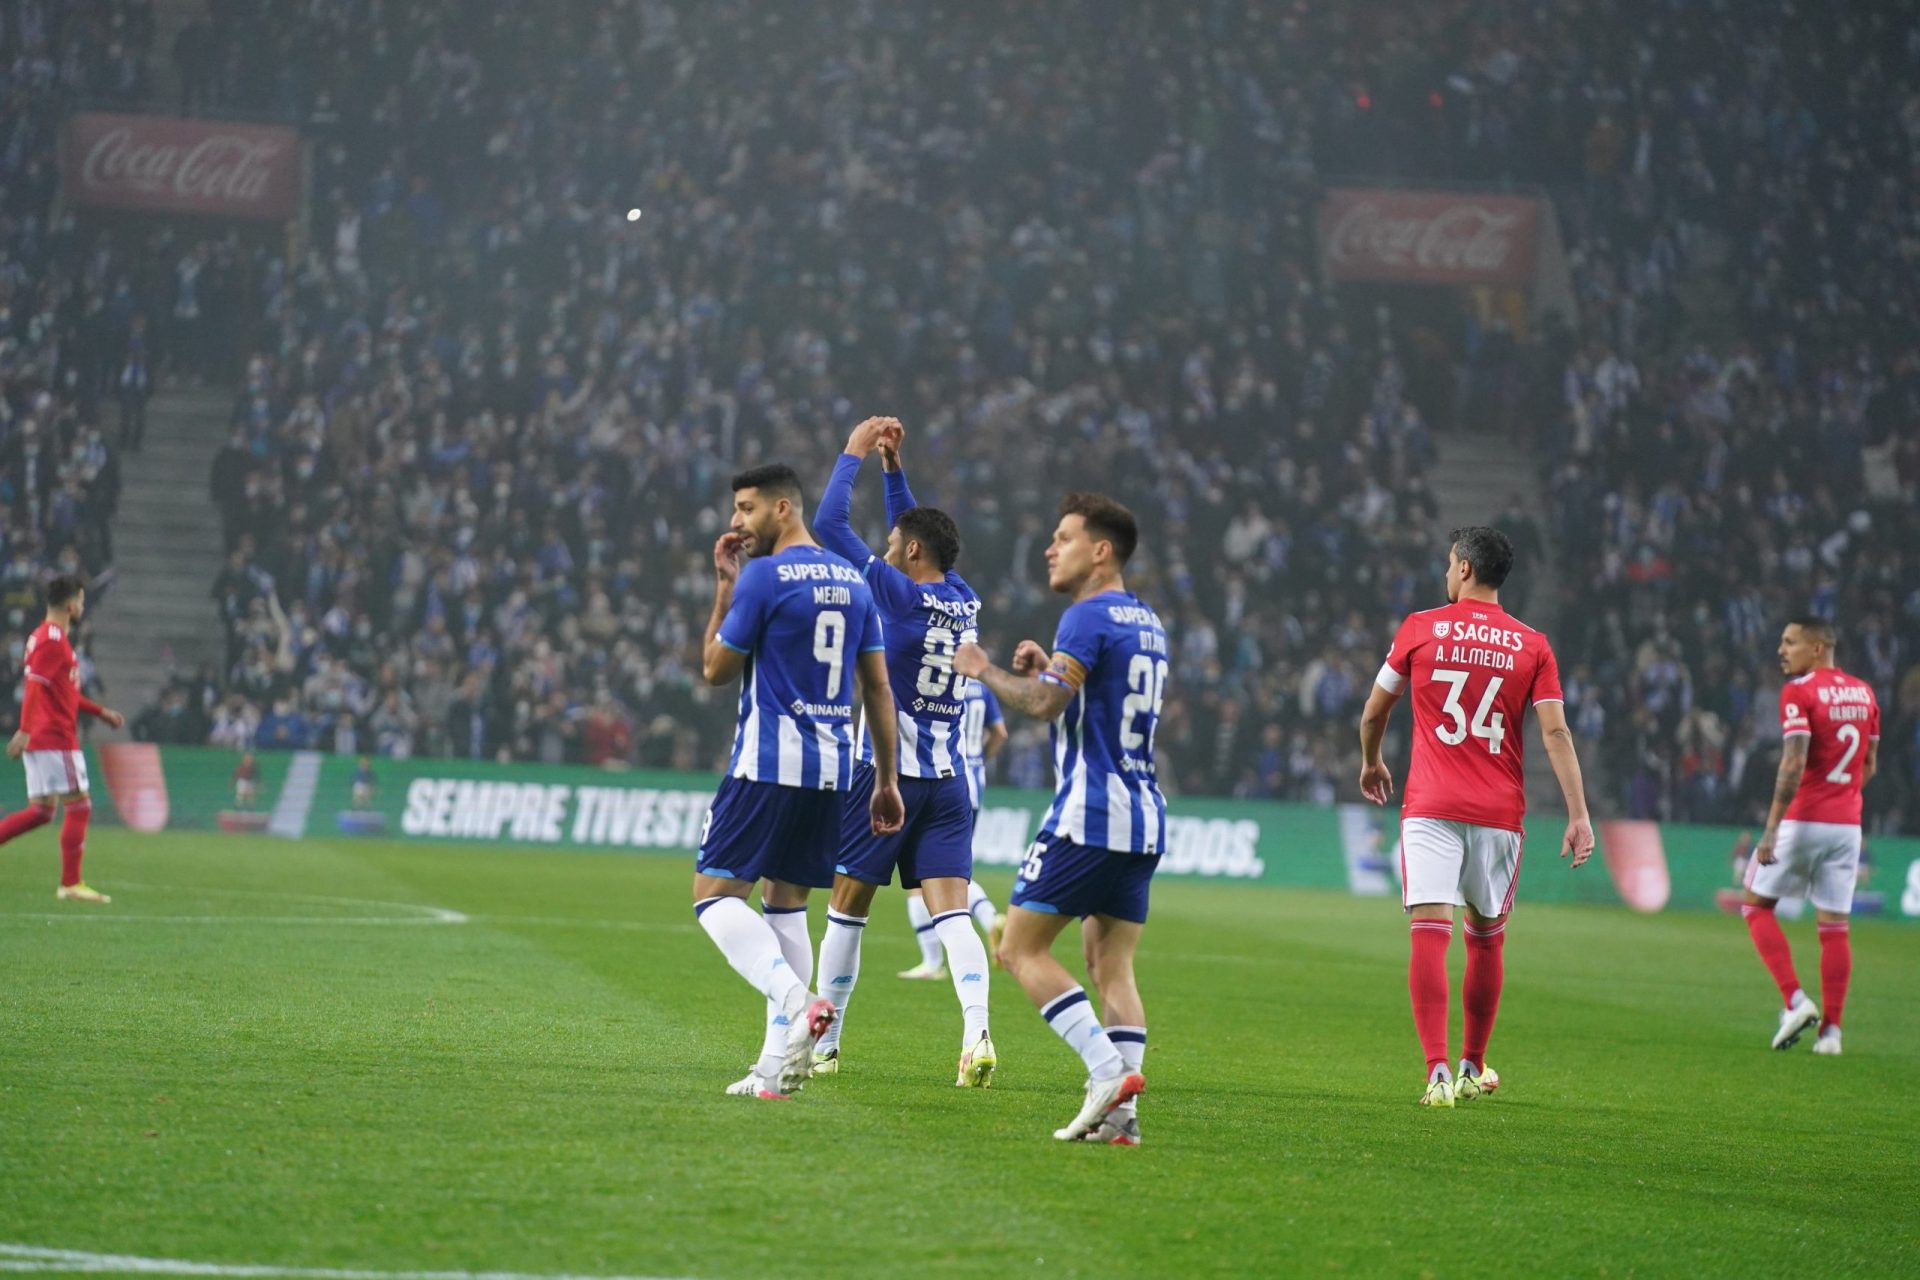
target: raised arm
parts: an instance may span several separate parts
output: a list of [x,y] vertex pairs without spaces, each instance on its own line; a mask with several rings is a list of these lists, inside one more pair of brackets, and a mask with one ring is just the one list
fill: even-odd
[[838,457],[831,475],[823,491],[814,521],[814,532],[823,546],[857,566],[865,566],[873,557],[873,552],[853,530],[850,515],[852,489],[863,462],[864,454],[854,454],[849,441],[849,450]]
[[901,447],[904,437],[904,427],[889,433],[879,445],[888,520],[890,525],[897,522],[901,515],[918,505],[908,485],[901,456]]

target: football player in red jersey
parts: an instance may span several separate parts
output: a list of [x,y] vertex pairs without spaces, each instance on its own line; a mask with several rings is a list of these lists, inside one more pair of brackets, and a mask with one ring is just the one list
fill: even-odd
[[[1416,1028],[1429,1073],[1421,1104],[1446,1107],[1493,1092],[1500,1080],[1484,1061],[1503,983],[1503,941],[1519,870],[1525,802],[1521,722],[1532,705],[1569,814],[1561,851],[1578,868],[1593,852],[1594,839],[1554,657],[1545,636],[1506,614],[1497,592],[1513,565],[1510,539],[1496,529],[1475,525],[1451,533],[1445,607],[1413,614],[1403,622],[1364,709],[1360,729],[1363,763],[1359,786],[1367,798],[1384,805],[1394,785],[1381,751],[1387,719],[1400,696],[1412,687],[1414,732],[1402,817],[1401,870],[1403,905],[1412,918],[1409,985]],[[1467,966],[1463,986],[1465,1041],[1457,1078],[1448,1069],[1449,990],[1446,962],[1456,906],[1466,911]]]
[[87,886],[80,876],[85,838],[91,810],[86,766],[77,731],[77,715],[83,711],[118,729],[125,723],[122,714],[88,700],[80,691],[78,661],[71,643],[72,630],[85,614],[85,585],[79,578],[65,575],[54,578],[46,588],[47,619],[28,638],[25,653],[25,681],[19,729],[6,746],[9,759],[25,759],[29,805],[0,820],[0,845],[53,820],[57,802],[66,805],[61,831],[62,872],[58,898],[105,905],[111,899]]
[[[1834,665],[1835,632],[1831,622],[1813,615],[1793,619],[1785,626],[1777,653],[1786,679],[1780,694],[1782,753],[1768,821],[1748,865],[1743,910],[1751,937],[1786,1003],[1771,1045],[1781,1050],[1791,1047],[1811,1026],[1820,1026],[1813,1051],[1827,1056],[1840,1054],[1840,1018],[1852,967],[1848,926],[1861,850],[1862,789],[1876,771],[1881,715],[1871,686]],[[1779,898],[1810,897],[1816,910],[1821,951],[1822,1013],[1799,986],[1788,944],[1774,913]]]

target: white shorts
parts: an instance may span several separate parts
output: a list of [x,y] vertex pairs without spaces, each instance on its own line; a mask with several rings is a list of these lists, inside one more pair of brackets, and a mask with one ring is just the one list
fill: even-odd
[[1857,825],[1784,820],[1780,825],[1773,864],[1763,866],[1756,857],[1749,859],[1745,887],[1759,896],[1776,899],[1800,897],[1809,898],[1817,909],[1837,913],[1851,912],[1862,844],[1861,828]]
[[29,799],[88,792],[89,782],[84,754],[77,750],[29,750],[23,753]]
[[1435,818],[1413,817],[1402,820],[1400,857],[1404,908],[1427,904],[1467,905],[1484,917],[1504,916],[1511,911],[1524,839],[1518,832]]

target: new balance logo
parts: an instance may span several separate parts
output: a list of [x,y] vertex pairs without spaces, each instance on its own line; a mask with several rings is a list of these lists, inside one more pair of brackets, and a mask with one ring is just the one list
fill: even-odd
[[830,981],[830,985],[851,985],[854,981],[854,976],[849,974],[836,977]]
[[963,984],[983,981],[983,975],[978,972],[964,974],[961,980]]

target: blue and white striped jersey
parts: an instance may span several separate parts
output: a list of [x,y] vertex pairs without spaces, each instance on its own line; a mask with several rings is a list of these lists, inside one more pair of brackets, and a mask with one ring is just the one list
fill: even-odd
[[1003,723],[1004,718],[996,697],[985,684],[977,680],[965,680],[962,728],[963,752],[971,803],[978,810],[984,793],[986,768],[985,741],[987,730],[992,726]]
[[819,547],[805,546],[750,560],[742,569],[731,606],[717,634],[723,645],[747,655],[734,744],[728,767],[730,776],[792,787],[845,791],[851,786],[855,676],[859,654],[884,650],[881,624],[864,577],[841,557]]
[[[852,485],[863,460],[843,453],[823,493],[814,529],[824,545],[861,567],[883,623],[890,682],[896,705],[900,776],[912,778],[959,778],[965,773],[962,725],[964,687],[972,682],[953,671],[953,655],[960,644],[976,641],[980,600],[960,575],[949,571],[942,582],[919,583],[874,554],[853,531],[849,519]],[[898,472],[887,475],[889,520],[915,505]],[[871,739],[863,732],[859,746],[861,762],[872,763]]]
[[1071,605],[1061,618],[1054,645],[1054,662],[1039,678],[1073,691],[1073,698],[1051,728],[1057,775],[1057,794],[1040,831],[1096,848],[1145,854],[1163,853],[1166,845],[1166,803],[1156,781],[1154,741],[1169,668],[1167,635],[1156,613],[1131,593],[1111,590]]

